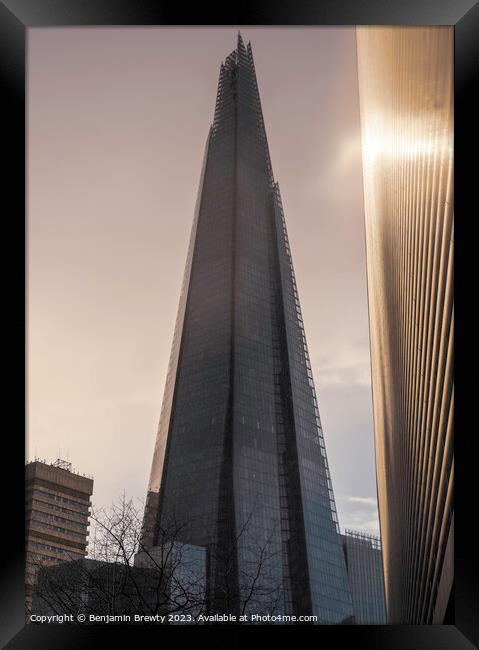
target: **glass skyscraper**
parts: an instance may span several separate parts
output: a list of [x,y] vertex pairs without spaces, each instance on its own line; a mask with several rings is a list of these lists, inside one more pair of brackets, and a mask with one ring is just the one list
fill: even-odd
[[237,48],[221,64],[214,118],[208,136],[151,473],[143,533],[143,546],[152,547],[173,536],[183,543],[206,548],[207,588],[211,612],[317,615],[319,623],[352,623],[352,602],[337,521],[335,503],[278,184],[274,181],[251,48],[238,34]]
[[387,623],[382,556],[380,538],[360,531],[355,531],[346,529],[342,539],[354,609],[355,620],[356,624],[365,624],[372,625],[383,624]]

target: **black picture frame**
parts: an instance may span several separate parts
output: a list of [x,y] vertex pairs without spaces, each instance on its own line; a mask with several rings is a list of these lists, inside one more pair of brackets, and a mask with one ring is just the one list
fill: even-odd
[[477,582],[477,543],[470,521],[476,519],[473,443],[477,434],[472,412],[467,409],[475,382],[466,378],[467,366],[474,370],[474,346],[469,345],[467,334],[477,332],[478,320],[462,313],[474,293],[465,287],[466,280],[474,278],[473,255],[461,250],[455,269],[459,291],[460,333],[456,347],[456,377],[461,407],[455,411],[458,434],[455,441],[455,455],[458,467],[455,492],[455,625],[421,626],[319,626],[304,628],[296,626],[246,626],[239,628],[184,627],[171,629],[143,626],[112,626],[24,625],[24,473],[25,451],[25,414],[25,263],[26,255],[25,146],[26,32],[28,28],[41,26],[212,25],[237,26],[260,25],[455,25],[455,162],[456,210],[460,213],[457,244],[464,249],[474,241],[464,232],[475,215],[472,193],[477,174],[477,162],[474,157],[475,121],[478,108],[474,93],[479,53],[479,4],[471,0],[354,0],[251,2],[196,5],[191,9],[179,4],[148,0],[0,0],[0,68],[6,97],[2,104],[4,111],[4,196],[9,198],[3,214],[3,288],[4,324],[8,326],[3,341],[8,363],[5,371],[4,410],[12,419],[3,418],[3,468],[9,467],[12,472],[1,471],[3,503],[3,551],[0,557],[0,642],[3,647],[15,649],[85,648],[114,643],[113,637],[120,633],[123,642],[134,648],[147,647],[146,635],[155,637],[157,642],[207,643],[211,647],[237,647],[259,637],[270,644],[279,633],[283,642],[300,643],[297,634],[308,631],[314,644],[342,644],[357,648],[468,649],[479,645],[479,596]]

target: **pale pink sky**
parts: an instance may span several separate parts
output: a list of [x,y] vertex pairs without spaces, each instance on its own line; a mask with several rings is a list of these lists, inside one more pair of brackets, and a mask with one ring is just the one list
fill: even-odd
[[[94,476],[94,503],[107,506],[124,488],[129,495],[145,497],[204,146],[213,113],[220,62],[235,48],[237,28],[37,28],[28,30],[28,406],[27,457],[54,458],[68,455],[77,470]],[[252,43],[273,167],[282,195],[341,526],[377,530],[377,521],[370,381],[362,185],[355,35],[354,28],[242,28],[243,37]]]

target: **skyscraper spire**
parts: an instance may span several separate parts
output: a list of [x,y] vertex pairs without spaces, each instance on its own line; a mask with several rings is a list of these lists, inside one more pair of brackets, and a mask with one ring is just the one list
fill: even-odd
[[180,542],[206,550],[206,582],[211,610],[219,612],[270,613],[274,605],[276,612],[300,615],[315,614],[320,623],[351,622],[352,606],[321,425],[278,184],[274,181],[252,53],[238,32],[237,48],[221,64],[213,123],[208,138],[199,193],[152,468],[145,519],[144,545],[157,546],[173,521],[180,526]]

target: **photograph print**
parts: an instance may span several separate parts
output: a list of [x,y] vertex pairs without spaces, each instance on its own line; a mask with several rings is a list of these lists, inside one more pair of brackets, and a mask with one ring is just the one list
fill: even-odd
[[454,625],[453,262],[453,26],[281,27],[144,27],[37,27],[27,32],[27,373],[25,622],[30,625]]

